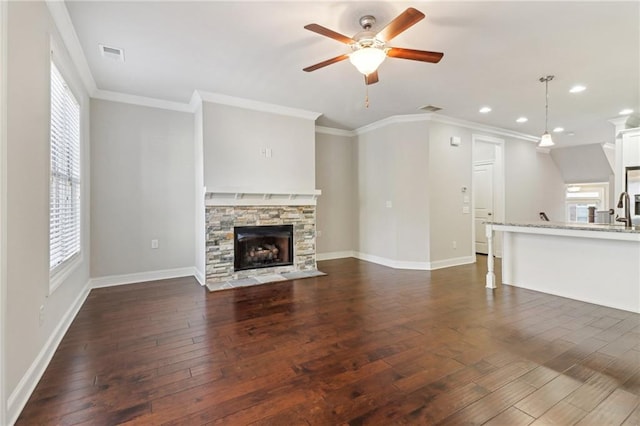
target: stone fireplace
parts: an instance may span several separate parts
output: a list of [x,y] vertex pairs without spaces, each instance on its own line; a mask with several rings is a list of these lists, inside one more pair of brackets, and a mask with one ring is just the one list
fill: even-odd
[[267,275],[316,270],[316,210],[315,201],[319,191],[313,193],[283,196],[259,194],[223,195],[216,193],[207,193],[205,197],[206,211],[206,283],[220,283]]

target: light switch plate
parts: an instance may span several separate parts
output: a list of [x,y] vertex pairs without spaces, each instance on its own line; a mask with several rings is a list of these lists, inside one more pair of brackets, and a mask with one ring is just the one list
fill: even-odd
[[461,142],[461,138],[456,136],[452,136],[451,138],[450,136],[450,142],[451,146],[459,146]]

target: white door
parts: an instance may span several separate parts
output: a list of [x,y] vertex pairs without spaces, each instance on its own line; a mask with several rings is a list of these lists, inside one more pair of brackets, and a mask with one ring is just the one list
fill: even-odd
[[493,164],[474,165],[473,185],[475,229],[475,249],[476,253],[484,254],[488,254],[487,245],[487,241],[485,233],[485,226],[482,222],[493,220]]

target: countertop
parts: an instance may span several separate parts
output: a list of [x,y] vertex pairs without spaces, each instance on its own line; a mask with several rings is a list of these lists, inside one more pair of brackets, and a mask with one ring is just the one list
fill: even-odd
[[565,230],[595,231],[602,232],[632,233],[636,233],[640,234],[640,226],[633,226],[629,228],[625,227],[624,224],[611,224],[577,223],[549,222],[543,221],[536,222],[484,222],[487,224],[505,226],[525,227],[532,228],[558,229]]

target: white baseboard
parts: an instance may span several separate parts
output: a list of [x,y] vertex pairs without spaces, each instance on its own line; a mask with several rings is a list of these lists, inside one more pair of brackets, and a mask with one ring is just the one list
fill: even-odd
[[366,261],[367,261],[396,269],[421,270],[432,270],[468,264],[476,262],[474,256],[469,256],[454,258],[431,262],[402,261],[385,258],[360,252],[354,252],[353,257]]
[[475,263],[475,256],[465,256],[463,257],[453,258],[430,262],[430,269],[433,270],[469,264]]
[[7,401],[7,414],[8,424],[13,425],[17,419],[44,373],[61,341],[75,317],[84,303],[90,291],[90,281],[88,281],[67,311],[33,362],[27,370],[10,396]]
[[339,259],[343,258],[354,257],[354,252],[352,251],[340,251],[336,252],[320,253],[316,254],[316,260],[319,261]]
[[429,270],[430,266],[429,262],[401,261],[390,259],[368,254],[359,252],[354,252],[354,257],[366,261],[367,261],[396,269],[425,270]]
[[186,267],[182,268],[179,268],[163,270],[142,272],[138,273],[107,276],[104,277],[90,278],[91,288],[98,288],[115,286],[150,281],[183,277],[188,276],[195,276],[198,280],[197,272],[194,267]]
[[205,274],[196,267],[194,267],[193,270],[193,275],[198,282],[201,286],[205,286],[206,284],[206,279]]

